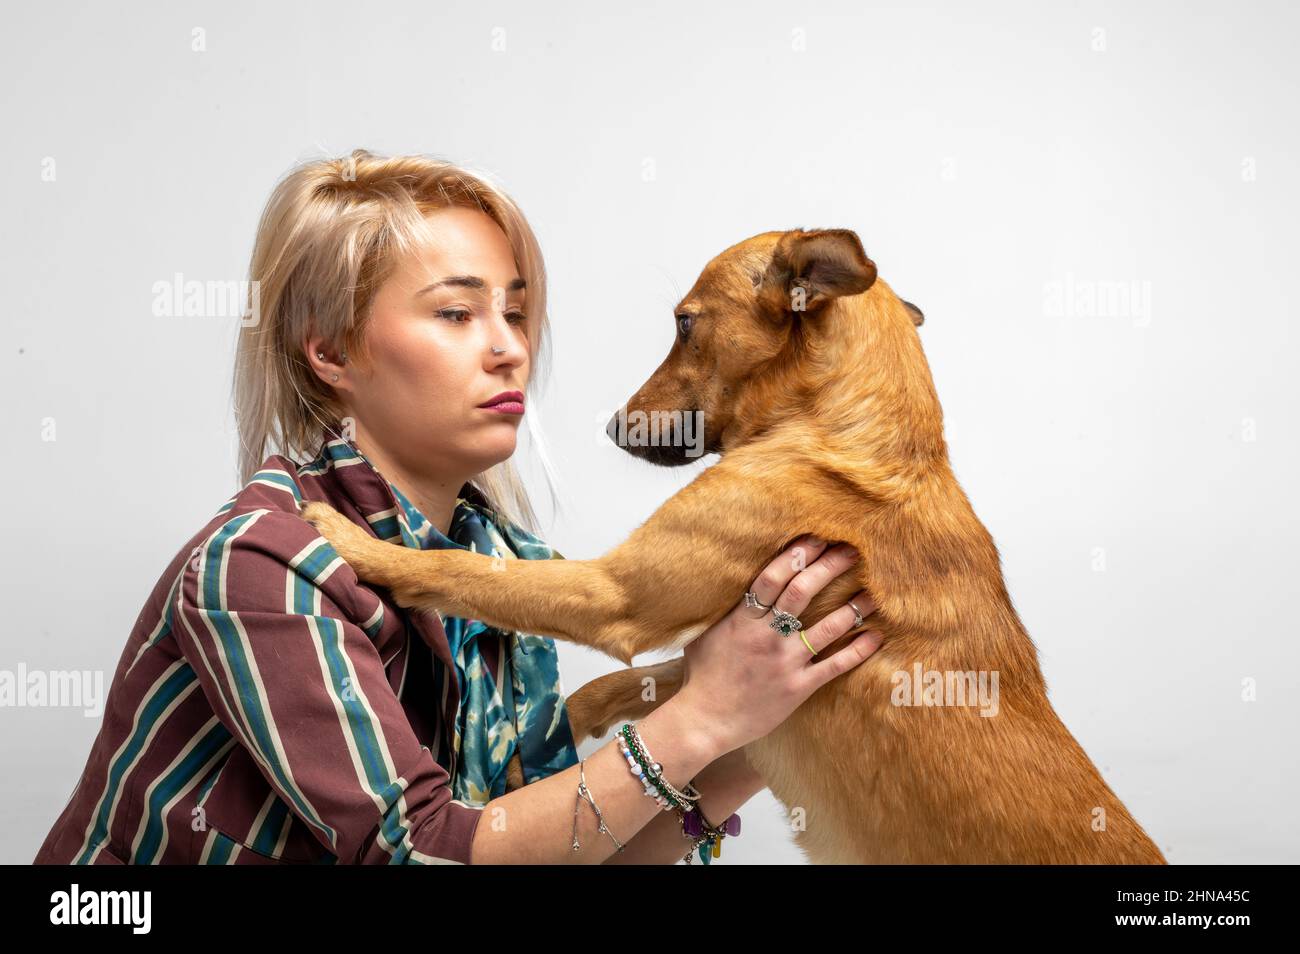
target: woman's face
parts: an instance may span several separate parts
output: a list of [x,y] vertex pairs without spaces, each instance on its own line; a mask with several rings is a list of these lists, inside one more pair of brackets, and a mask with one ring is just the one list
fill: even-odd
[[366,333],[370,362],[361,368],[345,363],[348,375],[337,384],[357,423],[358,447],[372,441],[410,473],[437,474],[456,484],[512,456],[522,414],[480,407],[504,391],[524,392],[530,370],[524,285],[507,238],[496,223],[480,210],[454,207],[428,215],[429,242],[397,266],[375,296]]

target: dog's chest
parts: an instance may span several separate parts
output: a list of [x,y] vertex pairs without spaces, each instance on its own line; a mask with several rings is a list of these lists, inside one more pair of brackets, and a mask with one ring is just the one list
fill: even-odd
[[812,864],[864,864],[888,860],[893,848],[878,778],[881,753],[876,737],[878,727],[857,693],[851,700],[841,695],[851,687],[846,685],[817,693],[772,733],[745,746],[746,755],[752,766],[762,775],[774,797],[783,804],[792,837]]

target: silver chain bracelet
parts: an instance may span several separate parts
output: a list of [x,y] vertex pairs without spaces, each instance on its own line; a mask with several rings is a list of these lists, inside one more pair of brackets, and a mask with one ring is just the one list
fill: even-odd
[[619,852],[623,851],[624,847],[607,827],[604,822],[601,812],[585,782],[585,758],[579,762],[580,775],[575,802],[572,841],[572,850],[576,852],[580,847],[577,831],[579,807],[583,798],[587,800],[596,814],[598,821],[598,831],[608,834],[615,844]]

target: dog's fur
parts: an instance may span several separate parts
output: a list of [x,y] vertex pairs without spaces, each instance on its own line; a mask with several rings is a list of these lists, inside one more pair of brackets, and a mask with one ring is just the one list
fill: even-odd
[[[746,755],[779,800],[799,818],[795,840],[813,863],[1165,863],[1161,853],[1106,783],[1051,706],[1033,645],[1007,595],[997,549],[952,473],[942,430],[942,414],[916,329],[921,313],[891,292],[851,230],[760,233],[712,259],[676,310],[679,334],[669,356],[627,404],[626,411],[704,411],[705,450],[723,455],[612,551],[595,560],[506,561],[503,573],[490,557],[461,550],[416,550],[384,544],[321,503],[303,512],[363,579],[388,587],[400,605],[465,617],[588,645],[630,664],[635,654],[683,646],[733,609],[767,563],[802,532],[854,545],[862,560],[818,593],[801,617],[807,628],[865,587],[879,608],[868,621],[822,651],[829,656],[867,627],[883,633],[883,646],[864,662],[823,686],[770,735],[746,745]],[[611,673],[568,697],[575,736],[602,735],[615,720],[642,715],[671,696],[680,683],[680,660]],[[918,662],[924,672],[997,671],[1000,711],[988,718],[973,706],[900,706],[891,701],[897,672],[910,673]],[[680,439],[674,447],[628,447],[629,451],[663,465],[690,461]],[[656,678],[657,702],[641,702],[642,677]]]

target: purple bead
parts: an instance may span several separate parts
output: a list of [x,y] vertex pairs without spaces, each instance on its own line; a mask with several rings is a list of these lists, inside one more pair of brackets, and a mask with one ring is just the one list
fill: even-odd
[[687,837],[696,838],[700,837],[703,833],[702,821],[699,815],[695,810],[684,813],[682,817],[683,829]]
[[723,830],[730,836],[739,836],[741,829],[741,819],[738,813],[733,815],[724,823]]

